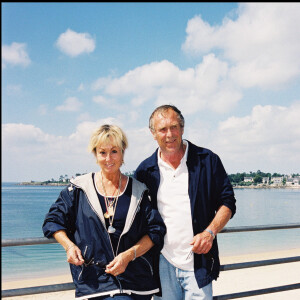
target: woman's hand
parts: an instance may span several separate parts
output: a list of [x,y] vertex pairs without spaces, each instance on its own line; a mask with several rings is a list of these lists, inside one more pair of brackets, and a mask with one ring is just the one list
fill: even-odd
[[84,262],[84,260],[82,256],[81,251],[74,243],[73,245],[72,245],[66,249],[67,256],[67,260],[68,262],[77,266],[82,265]]
[[82,265],[84,262],[80,249],[69,239],[65,231],[63,230],[59,230],[53,234],[53,237],[62,245],[66,252],[67,256],[67,261],[72,264],[77,265]]
[[105,272],[110,274],[114,276],[117,276],[123,273],[126,269],[129,263],[133,258],[133,255],[131,251],[126,251],[119,254],[119,255],[114,258],[114,260],[109,263],[106,267],[106,268]]

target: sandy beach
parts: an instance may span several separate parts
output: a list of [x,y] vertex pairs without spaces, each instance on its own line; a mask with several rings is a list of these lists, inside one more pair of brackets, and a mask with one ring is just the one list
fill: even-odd
[[[259,267],[221,272],[218,280],[213,283],[214,296],[272,287],[296,283],[300,283],[300,262],[281,264],[263,267]],[[264,253],[259,253],[239,256],[221,257],[221,265],[251,261],[262,260],[278,258],[300,256],[300,248],[288,250]],[[41,278],[37,278],[20,281],[2,281],[2,290],[47,285],[52,284],[67,283],[72,281],[70,274]],[[35,300],[39,299],[46,300],[62,299],[65,300],[74,299],[74,290],[60,292],[11,297],[2,297],[2,299],[15,300]],[[284,299],[295,300],[300,299],[300,289],[290,291],[277,293],[267,294],[259,296],[247,297],[247,299],[281,300]]]

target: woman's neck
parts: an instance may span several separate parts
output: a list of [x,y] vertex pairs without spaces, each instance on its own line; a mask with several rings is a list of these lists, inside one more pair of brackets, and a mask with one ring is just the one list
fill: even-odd
[[118,189],[122,190],[122,173],[119,171],[113,174],[108,174],[104,172],[101,170],[98,174],[97,186],[101,193],[112,196],[116,194],[118,190]]
[[118,171],[114,173],[106,173],[101,170],[100,173],[100,180],[103,180],[103,182],[109,185],[118,186],[119,184],[119,180],[121,175],[122,175],[120,171]]

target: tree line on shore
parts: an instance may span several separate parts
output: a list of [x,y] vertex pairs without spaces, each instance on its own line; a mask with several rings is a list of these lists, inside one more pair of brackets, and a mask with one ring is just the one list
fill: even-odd
[[[248,173],[245,172],[232,174],[228,174],[229,179],[232,185],[247,185],[252,184],[252,183],[246,182],[243,180],[248,177],[249,177],[253,179],[253,184],[257,184],[262,183],[263,179],[267,177],[271,183],[271,179],[275,177],[281,177],[285,178],[283,180],[288,177],[287,175],[278,173],[266,173],[259,170],[257,172],[253,172],[251,171]],[[59,179],[57,180],[53,179],[41,182],[38,183],[42,184],[67,184],[71,181],[68,175],[60,175]],[[124,172],[125,175],[129,176],[133,176],[134,172],[135,171],[131,171],[129,172]],[[288,176],[295,177],[300,177],[299,173],[295,174],[292,174]],[[76,173],[74,177],[75,177],[86,174],[87,173]],[[30,181],[31,184],[37,183],[37,182]]]
[[[259,170],[257,172],[253,172],[247,173],[246,172],[233,174],[228,174],[230,181],[233,185],[248,185],[252,183],[246,182],[243,180],[248,177],[249,177],[253,179],[253,184],[258,184],[263,182],[263,178],[268,178],[270,183],[273,177],[283,177],[283,182],[288,177],[288,175],[284,174],[276,173],[271,174],[270,172],[266,173]],[[289,175],[292,177],[300,176],[298,172],[297,174],[293,174]]]

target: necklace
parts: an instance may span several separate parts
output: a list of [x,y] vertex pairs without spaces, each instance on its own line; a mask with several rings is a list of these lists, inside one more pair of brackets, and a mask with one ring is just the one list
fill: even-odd
[[[116,209],[118,200],[120,194],[121,184],[122,174],[120,173],[119,183],[118,192],[116,196],[111,202],[109,199],[109,198],[106,193],[105,187],[103,181],[103,175],[101,171],[101,179],[102,188],[104,192],[104,197],[106,208],[106,212],[104,215],[104,217],[109,219],[109,224],[110,224],[107,230],[108,230],[109,233],[113,233],[117,230],[112,226]],[[114,204],[115,202],[115,206]]]

